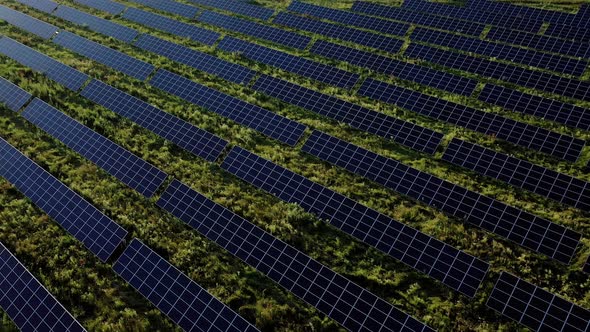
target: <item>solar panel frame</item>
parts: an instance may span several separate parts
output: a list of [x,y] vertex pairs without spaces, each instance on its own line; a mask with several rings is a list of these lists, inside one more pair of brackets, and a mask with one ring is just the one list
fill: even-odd
[[127,7],[124,5],[113,1],[107,0],[72,0],[75,2],[82,5],[102,11],[106,12],[112,15],[118,15],[122,13]]
[[17,112],[32,98],[32,95],[11,82],[0,76],[0,103],[2,104],[12,111]]
[[185,17],[190,19],[195,17],[201,10],[193,6],[169,0],[129,0],[132,2],[146,6],[155,9],[177,15]]
[[7,7],[0,5],[0,20],[4,20],[10,24],[44,39],[49,39],[56,34],[59,28],[48,23],[44,22],[25,14]]
[[190,2],[198,5],[210,7],[227,11],[237,14],[266,21],[274,14],[274,10],[258,5],[253,5],[246,3],[242,3],[238,1],[228,0],[187,0]]

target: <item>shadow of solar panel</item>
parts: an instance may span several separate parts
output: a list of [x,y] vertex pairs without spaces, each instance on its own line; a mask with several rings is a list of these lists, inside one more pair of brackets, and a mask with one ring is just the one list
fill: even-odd
[[443,135],[427,128],[380,113],[310,89],[266,75],[262,75],[251,88],[258,91],[313,112],[347,124],[354,128],[378,135],[414,149],[431,154],[435,152],[442,139]]
[[16,112],[20,110],[31,98],[31,94],[23,90],[19,87],[2,77],[0,77],[0,103],[5,105],[9,109]]
[[488,176],[557,201],[590,212],[590,183],[578,179],[531,163],[526,161],[493,151],[477,145],[453,138],[442,158],[446,161],[472,170],[482,175]]
[[589,257],[583,267],[583,272],[588,273],[586,274],[590,274],[590,257]]
[[14,0],[22,4],[29,6],[38,10],[46,13],[50,13],[52,12],[57,8],[58,4],[52,1],[44,0]]
[[572,26],[557,24],[550,24],[543,34],[547,35],[577,41],[584,43],[590,43],[590,28],[584,28],[577,26]]
[[257,5],[250,4],[232,0],[188,0],[189,2],[201,5],[215,8],[220,9],[242,15],[263,20],[267,20],[274,14],[274,10]]
[[115,2],[107,0],[74,0],[74,2],[84,5],[91,8],[106,12],[112,15],[117,15],[121,13],[125,10],[126,6],[122,4]]
[[506,272],[502,272],[487,302],[487,306],[507,317],[535,331],[586,331],[590,330],[590,311],[544,290],[541,288],[512,275]]
[[229,16],[209,11],[206,11],[197,18],[198,21],[239,33],[265,40],[289,47],[302,50],[310,43],[311,39],[312,38],[291,32],[242,19]]
[[140,36],[134,45],[140,48],[166,57],[174,61],[182,63],[191,67],[239,84],[250,82],[255,75],[255,71],[243,66],[226,61],[205,53],[191,49],[187,47],[158,38],[150,35],[145,34]]
[[488,264],[476,258],[375,211],[348,198],[243,149],[237,147],[232,149],[222,165],[225,170],[289,203],[298,203],[305,210],[316,215],[337,228],[365,243],[374,247],[415,269],[472,298],[488,269]]
[[359,79],[359,75],[355,74],[330,66],[326,65],[283,52],[228,36],[225,36],[218,45],[218,49],[229,52],[239,52],[239,55],[255,61],[279,68],[286,71],[290,72],[322,82],[339,87],[348,89],[353,87]]
[[381,34],[364,31],[324,22],[317,20],[281,12],[273,19],[273,23],[304,31],[310,32],[325,36],[355,43],[392,53],[399,52],[403,44],[403,40],[385,36]]
[[202,85],[186,78],[162,69],[161,68],[150,81],[150,84],[157,88],[179,97],[189,102],[207,109],[229,119],[255,130],[289,145],[294,146],[302,136],[306,126],[279,115],[273,113],[258,106],[250,104],[239,99]]
[[81,93],[82,96],[130,120],[164,138],[174,143],[184,149],[208,161],[215,161],[228,143],[224,140],[177,117],[163,111],[137,98],[123,92],[109,85],[97,80],[92,80],[88,85]]
[[490,84],[486,84],[484,88],[479,94],[478,99],[487,103],[499,106],[512,111],[535,116],[540,117],[544,119],[553,121],[584,130],[590,130],[590,110],[570,104],[542,97],[531,95],[507,88]]
[[531,66],[555,71],[561,73],[575,75],[582,75],[587,67],[587,63],[583,61],[563,57],[556,55],[548,54],[502,44],[485,41],[473,38],[464,37],[447,33],[430,30],[422,28],[416,28],[410,37],[412,41],[418,41],[443,46],[487,56],[494,58],[513,61],[519,63]]
[[164,193],[157,204],[225,249],[334,320],[350,331],[434,331],[425,325],[328,268],[291,246],[283,242],[222,206],[217,204],[180,182],[175,180]]
[[10,182],[20,191],[77,239],[83,243],[88,249],[104,262],[110,257],[127,235],[126,231],[102,213],[81,197],[35,163],[17,150],[4,140],[0,138],[0,175]]
[[67,331],[71,332],[86,331],[75,319],[23,265],[4,245],[0,242],[0,306],[13,321],[21,331]]
[[193,281],[147,246],[137,239],[133,239],[117,261],[113,266],[113,270],[185,331],[253,332],[258,330],[230,308],[214,297],[198,284]]
[[200,10],[196,7],[169,0],[130,0],[130,1],[159,10],[181,16],[188,18],[194,18]]
[[64,5],[60,5],[53,15],[76,24],[86,27],[93,31],[109,36],[127,43],[133,41],[138,34],[136,30],[86,13]]
[[83,125],[39,99],[34,99],[27,108],[23,111],[22,116],[81,155],[90,160],[127,185],[147,197],[152,197],[157,189],[162,185],[166,178],[167,174],[108,139]]
[[398,78],[415,82],[454,93],[470,96],[477,85],[476,81],[471,79],[410,63],[393,59],[369,52],[368,52],[319,40],[312,45],[311,53],[337,60],[344,61],[357,66],[368,68],[387,75],[391,75]]
[[0,20],[6,21],[8,23],[33,34],[44,39],[48,39],[52,37],[59,29],[53,25],[43,22],[32,17],[7,7],[0,5]]
[[155,70],[154,66],[123,53],[84,38],[72,33],[65,31],[61,31],[53,40],[56,44],[110,67],[125,74],[143,81],[148,78],[149,74]]
[[581,235],[562,226],[550,222],[482,195],[402,164],[395,160],[384,157],[349,143],[316,131],[306,143],[303,150],[321,159],[376,182],[386,187],[437,208],[448,214],[462,219],[470,223],[567,264],[574,254]]
[[176,20],[152,13],[135,8],[128,8],[124,13],[122,17],[126,19],[149,27],[167,32],[180,37],[187,37],[194,41],[209,45],[214,44],[220,35],[219,33],[201,28],[194,25],[181,22]]
[[583,140],[549,131],[545,129],[503,117],[499,115],[478,110],[424,94],[371,79],[367,79],[361,87],[358,93],[363,96],[378,100],[404,108],[422,115],[457,125],[478,132],[508,141],[514,144],[545,153],[565,160],[574,161],[579,157],[585,144]]
[[42,73],[51,79],[65,86],[69,89],[75,91],[81,88],[84,83],[88,80],[88,76],[49,57],[30,48],[7,37],[0,38],[0,54],[3,54],[24,65],[34,70]]

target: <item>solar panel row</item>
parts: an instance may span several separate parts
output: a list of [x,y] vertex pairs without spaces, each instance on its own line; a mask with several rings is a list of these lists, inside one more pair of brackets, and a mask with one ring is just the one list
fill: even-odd
[[169,0],[130,0],[130,1],[152,8],[166,12],[181,16],[188,18],[193,18],[201,11],[196,7],[180,3],[175,1]]
[[253,224],[207,198],[178,181],[174,181],[161,197],[157,204],[225,249],[319,310],[349,330],[354,331],[434,331],[428,327],[395,307],[326,267],[293,247],[281,241]]
[[315,131],[302,149],[321,159],[346,169],[351,172],[376,182],[386,187],[437,208],[451,215],[462,219],[470,223],[567,264],[575,253],[581,235],[566,228],[495,200],[402,164],[395,160],[387,158],[323,133]]
[[126,6],[122,4],[113,1],[105,0],[74,0],[75,2],[86,6],[92,8],[102,11],[104,11],[112,15],[117,15],[121,13],[125,10]]
[[75,319],[23,265],[4,245],[0,242],[0,306],[13,321],[21,331],[69,331],[73,332],[86,330]]
[[17,112],[32,98],[31,94],[23,90],[19,87],[2,77],[0,77],[0,103],[5,105],[9,109],[15,112]]
[[335,227],[369,245],[374,247],[417,270],[472,298],[488,269],[488,264],[476,258],[375,211],[327,188],[243,149],[237,147],[232,149],[222,164],[222,168],[251,184],[272,194],[289,203],[298,203],[305,210],[328,222]]
[[543,34],[547,35],[567,39],[577,41],[584,43],[590,43],[590,28],[584,28],[577,26],[571,26],[556,24],[550,24]]
[[259,330],[210,294],[203,288],[172,265],[147,246],[137,239],[134,238],[113,266],[113,270],[185,331],[218,332],[253,332]]
[[263,20],[267,20],[274,14],[274,10],[257,5],[250,4],[232,0],[187,0],[196,4],[223,10],[246,16]]
[[4,6],[0,5],[0,20],[6,21],[8,23],[31,33],[44,39],[50,39],[59,29],[52,25],[41,21],[12,9]]
[[569,25],[573,22],[577,25],[584,26],[589,24],[587,22],[583,22],[578,20],[575,15],[569,13],[552,10],[547,10],[539,9],[527,6],[512,5],[512,4],[493,1],[479,1],[471,5],[470,10],[476,10],[488,12],[495,12],[499,11],[506,15],[514,17],[525,17],[529,19],[537,20],[546,22]]
[[58,4],[52,1],[44,0],[19,0],[19,2],[26,5],[46,13],[50,13],[54,11],[57,8]]

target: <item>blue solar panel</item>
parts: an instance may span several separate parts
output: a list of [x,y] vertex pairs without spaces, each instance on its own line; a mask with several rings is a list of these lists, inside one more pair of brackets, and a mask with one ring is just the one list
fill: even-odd
[[46,0],[14,0],[20,3],[31,7],[46,13],[50,13],[52,12],[57,8],[58,4],[52,1]]
[[151,197],[166,179],[167,174],[108,139],[47,104],[39,99],[34,99],[23,112],[22,116],[81,155],[93,162],[124,183],[147,197]]
[[305,49],[310,42],[312,38],[291,32],[242,19],[228,16],[209,11],[206,11],[197,18],[199,21],[235,32],[254,37],[297,49]]
[[232,310],[210,294],[203,288],[172,265],[147,246],[137,239],[133,239],[117,261],[113,266],[113,270],[185,331],[218,332],[253,332],[258,330]]
[[176,20],[152,13],[135,8],[129,8],[123,13],[123,18],[146,26],[173,34],[180,37],[187,37],[194,41],[209,45],[214,44],[220,35],[219,33],[201,28],[194,25],[181,22]]
[[255,75],[255,71],[240,65],[232,63],[193,49],[174,43],[149,35],[145,34],[140,36],[134,45],[140,48],[166,57],[170,59],[184,64],[194,68],[239,84],[250,82]]
[[339,87],[348,89],[354,87],[360,76],[331,66],[326,65],[283,52],[249,42],[227,36],[218,44],[218,49],[230,52],[239,52],[239,55],[255,61],[279,68],[286,71],[290,72],[322,82]]
[[228,143],[224,140],[177,117],[163,111],[137,98],[123,92],[109,85],[97,80],[92,80],[88,85],[81,93],[81,95],[98,104],[130,120],[164,138],[169,140],[184,149],[208,161],[215,161]]
[[128,43],[132,41],[137,37],[138,33],[136,30],[101,18],[96,17],[78,10],[64,5],[60,5],[53,15],[82,26],[87,27],[91,30],[114,38],[122,41]]
[[0,103],[5,105],[9,109],[16,112],[20,110],[31,98],[31,94],[25,91],[16,85],[2,77],[0,77]]
[[550,24],[548,28],[545,30],[544,34],[547,35],[566,39],[578,41],[584,43],[590,43],[590,28],[584,28],[577,26],[572,26],[556,24]]
[[194,18],[200,10],[196,7],[180,3],[175,1],[169,0],[130,0],[130,1],[141,4],[145,6],[149,7],[166,12],[185,17],[190,18]]
[[190,2],[201,5],[215,8],[220,9],[242,15],[260,19],[263,20],[267,20],[274,14],[274,10],[257,5],[242,3],[238,1],[232,0],[187,0]]
[[84,83],[88,80],[88,76],[47,56],[32,49],[7,37],[0,38],[0,54],[3,54],[28,67],[44,74],[48,77],[65,86],[69,89],[75,91],[81,88]]
[[21,331],[64,331],[75,332],[86,330],[75,319],[26,268],[4,245],[0,242],[0,306],[13,321]]
[[156,68],[152,65],[100,44],[66,31],[61,31],[53,41],[57,44],[68,49],[112,68],[125,74],[144,81]]
[[402,164],[395,160],[384,157],[321,132],[314,132],[304,147],[303,150],[331,163],[342,167],[356,174],[360,175],[398,192],[437,208],[444,212],[522,245],[565,263],[569,263],[576,250],[581,235],[564,227],[482,195]]
[[40,37],[44,39],[48,39],[52,37],[60,29],[50,24],[46,23],[7,7],[0,5],[0,20],[4,20],[10,24]]
[[17,150],[4,140],[0,138],[0,175],[10,182],[20,191],[83,244],[101,260],[105,262],[113,253],[126,236],[127,232],[81,197],[35,163]]
[[390,304],[362,288],[291,246],[281,241],[265,231],[179,182],[175,180],[165,192],[157,204],[239,258],[337,322],[350,331],[434,331],[425,325],[399,310]]
[[350,125],[355,128],[392,140],[398,143],[426,153],[433,154],[441,142],[443,135],[429,129],[345,101],[271,76],[263,75],[256,82],[253,89],[310,111]]
[[196,105],[203,107],[222,116],[230,119],[289,145],[293,146],[297,143],[303,134],[306,126],[271,112],[258,106],[253,105],[239,99],[213,89],[207,87],[183,77],[165,70],[160,69],[150,81],[150,83],[157,88],[177,96]]
[[117,15],[121,13],[125,10],[126,6],[119,3],[108,0],[74,0],[75,2],[86,6],[92,8],[106,12],[112,15]]
[[313,19],[281,12],[273,19],[273,23],[304,31],[312,32],[318,34],[329,37],[351,42],[381,50],[386,52],[395,53],[399,52],[403,44],[403,40],[385,36],[381,34],[364,31],[320,21]]
[[398,78],[415,82],[443,90],[463,95],[470,96],[477,85],[477,81],[441,71],[402,61],[393,59],[370,52],[363,51],[319,40],[312,47],[310,52],[316,54],[329,58],[337,60],[344,61],[357,66],[368,68],[375,71]]

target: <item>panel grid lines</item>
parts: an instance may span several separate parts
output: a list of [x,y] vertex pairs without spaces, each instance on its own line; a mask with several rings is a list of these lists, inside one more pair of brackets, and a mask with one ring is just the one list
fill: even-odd
[[[6,21],[10,24],[44,39],[49,39],[59,30],[57,27],[10,8],[0,5],[0,20]],[[29,1],[27,1],[22,3],[29,5]]]
[[2,103],[9,109],[16,112],[20,110],[32,97],[30,93],[29,93],[2,77],[0,77],[0,103]]

